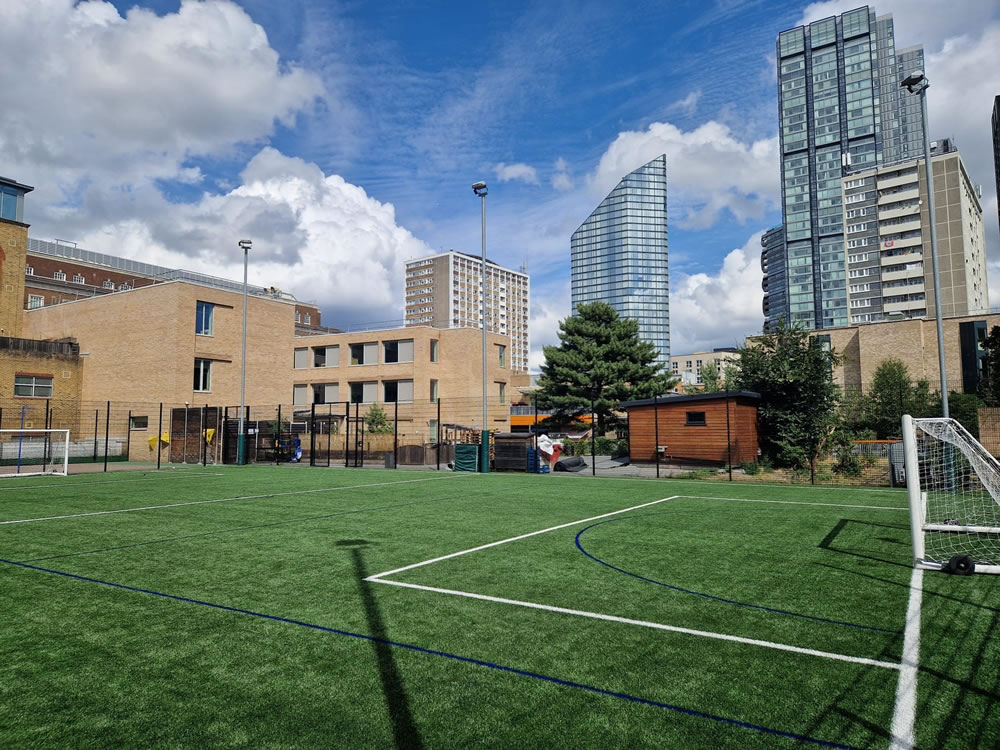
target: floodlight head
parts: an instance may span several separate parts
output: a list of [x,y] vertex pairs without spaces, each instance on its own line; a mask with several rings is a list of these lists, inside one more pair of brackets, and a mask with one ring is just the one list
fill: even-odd
[[929,83],[922,70],[915,70],[901,82],[900,86],[907,89],[911,93],[919,93],[930,84]]
[[472,188],[477,196],[483,196],[487,194],[487,187],[486,182],[480,181],[473,184]]
[[240,240],[238,243],[239,247],[245,251],[248,251],[252,246],[252,240]]

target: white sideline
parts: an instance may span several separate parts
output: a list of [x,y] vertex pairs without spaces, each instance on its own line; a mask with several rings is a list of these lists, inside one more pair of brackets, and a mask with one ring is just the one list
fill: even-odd
[[917,692],[923,569],[918,566],[913,569],[910,585],[910,592],[904,636],[903,649],[897,688],[894,712],[890,733],[892,738],[890,746],[890,750],[912,750],[915,746],[914,726],[915,720]]
[[585,519],[559,525],[482,545],[399,568],[372,575],[364,580],[368,581],[376,581],[384,577],[445,560],[545,533],[589,522],[654,505],[673,499],[679,496],[668,497],[642,504]]
[[460,591],[395,581],[378,579],[371,577],[364,580],[374,582],[408,588],[536,609],[558,613],[679,633],[744,644],[853,663],[889,669],[900,669],[900,665],[895,663],[822,651],[773,642],[708,631],[704,631],[652,622],[633,619],[524,601],[508,599]]
[[208,504],[239,500],[247,500],[298,495],[373,487],[380,487],[421,482],[438,481],[454,479],[461,475],[453,475],[444,477],[435,477],[394,482],[375,483],[346,486],[320,488],[305,490],[238,496],[208,500],[197,501],[123,509],[91,512],[67,515],[13,520],[0,521],[0,525],[5,525],[67,519],[101,515],[124,513],[171,508],[202,504]]
[[[812,505],[819,506],[845,508],[873,509],[903,511],[909,511],[908,507],[878,506],[843,504],[797,501],[790,501],[759,499],[732,498],[712,496],[690,495],[679,495],[678,498],[701,499],[709,499],[736,502],[768,503],[781,504]],[[956,529],[959,527],[951,527]]]
[[15,489],[19,490],[49,488],[56,487],[60,488],[106,484],[116,484],[146,481],[158,481],[170,479],[181,479],[191,477],[214,476],[223,476],[224,472],[191,472],[180,474],[171,473],[152,477],[135,479],[107,480],[88,482],[84,481],[70,482],[47,483],[42,485],[0,487],[0,492]]

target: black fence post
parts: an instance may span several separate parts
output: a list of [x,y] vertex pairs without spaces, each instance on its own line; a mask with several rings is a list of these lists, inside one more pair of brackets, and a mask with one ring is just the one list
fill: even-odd
[[201,438],[202,448],[202,461],[203,467],[207,467],[207,427],[208,405],[207,402],[203,408],[202,417],[202,434]]
[[280,462],[280,458],[279,449],[281,429],[281,405],[279,404],[277,408],[277,419],[275,424],[274,437],[273,435],[274,442],[275,460],[277,466]]
[[[42,470],[44,473],[47,469],[48,461],[50,450],[50,437],[48,432],[46,432],[43,444]],[[50,406],[50,400],[46,399],[44,426],[46,430],[50,429],[50,421],[51,417]]]
[[345,468],[349,468],[349,449],[350,427],[350,401],[345,401],[345,427],[344,450]]
[[126,461],[130,461],[130,449],[131,427],[131,423],[132,411],[133,410],[129,409],[127,418],[126,435],[126,448],[125,453],[126,457]]
[[160,401],[159,408],[159,412],[158,429],[156,437],[157,461],[157,470],[160,470],[161,466],[161,447],[162,427],[163,403]]
[[310,459],[309,463],[312,468],[316,465],[315,458],[315,402],[311,404],[309,428],[310,430]]
[[727,385],[726,391],[725,404],[727,421],[727,457],[729,481],[733,482],[732,465],[732,445],[730,421],[730,411],[729,390]]
[[594,410],[594,399],[592,394],[591,399],[591,422],[592,426],[591,429],[592,437],[591,442],[592,472],[592,476],[596,476],[596,430],[597,428]]
[[360,418],[360,402],[355,402],[355,423],[354,446],[354,467],[358,468],[358,456],[359,434],[361,429]]
[[397,461],[398,463],[398,393],[397,395],[397,399],[394,403],[394,431],[393,454],[393,469],[398,468]]
[[96,463],[98,458],[98,431],[99,409],[95,409],[94,431],[93,448],[93,462]]
[[437,470],[440,471],[440,457],[442,432],[441,415],[441,408],[440,397],[437,400],[437,428],[435,437],[436,439],[436,456]]
[[[359,468],[364,468],[364,458],[365,460],[364,452],[365,448],[364,443],[364,436],[365,424],[363,420],[359,420],[359,424],[360,430],[359,429],[360,447]],[[358,411],[358,415],[360,406],[359,404]]]
[[332,427],[333,422],[332,419],[332,403],[328,404],[327,425],[327,432],[328,436],[327,441],[327,455],[326,466],[330,468],[332,459],[332,440],[333,436]]
[[110,401],[107,401],[106,406],[106,418],[105,435],[104,458],[104,472],[107,472],[109,441],[110,413]]
[[658,424],[658,395],[654,395],[654,448],[656,459],[656,477],[660,479],[660,450]]

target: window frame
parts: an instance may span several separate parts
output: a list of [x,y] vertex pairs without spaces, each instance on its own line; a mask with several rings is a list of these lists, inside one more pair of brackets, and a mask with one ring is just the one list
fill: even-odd
[[[686,411],[685,426],[707,426],[707,416],[705,411]],[[696,416],[700,414],[700,418]]]
[[214,312],[215,304],[201,300],[196,301],[196,312],[195,331],[196,335],[210,337],[214,336]]
[[[54,375],[31,374],[23,373],[21,374],[15,373],[14,379],[13,396],[19,398],[52,398],[54,390]],[[28,388],[30,392],[26,393],[22,390]],[[17,382],[20,380],[29,382]],[[23,389],[19,392],[18,388]]]
[[[45,302],[44,295],[40,295],[28,294],[28,301],[27,310],[39,309],[45,306]],[[37,305],[32,303],[37,301]]]
[[200,393],[211,393],[212,368],[212,360],[204,358],[196,358],[194,360],[194,371],[193,392]]

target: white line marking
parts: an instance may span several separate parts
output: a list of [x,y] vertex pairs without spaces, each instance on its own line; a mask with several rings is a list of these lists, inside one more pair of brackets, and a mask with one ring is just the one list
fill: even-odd
[[672,496],[650,502],[585,519],[567,523],[486,544],[395,569],[372,575],[365,580],[372,581],[409,570],[497,546],[527,538],[537,535],[577,525],[658,504],[676,498]]
[[681,482],[696,483],[702,486],[717,484],[750,488],[772,488],[794,490],[814,490],[904,494],[906,489],[861,487],[849,485],[833,486],[791,484],[785,483],[754,481],[742,481],[730,482],[723,480],[690,479],[666,477],[657,478],[653,476],[647,477],[636,476],[626,477],[617,477],[581,475],[577,474],[563,476],[556,474],[543,481],[549,482],[553,481],[585,478],[615,481],[668,482]]
[[788,501],[761,499],[734,498],[710,496],[692,495],[694,496],[680,495],[677,498],[704,499],[709,499],[736,502],[768,503],[783,504],[809,505],[844,508],[876,509],[885,510],[908,511],[908,507],[877,506],[824,503],[819,503],[800,501]]
[[186,473],[182,475],[166,475],[146,478],[114,480],[63,482],[54,481],[41,485],[16,486],[0,487],[0,491],[45,488],[49,489],[107,484],[116,484],[146,481],[158,481],[170,479],[185,479],[191,477],[216,476],[223,476],[224,472],[199,472],[195,473]]
[[919,567],[915,567],[911,577],[910,592],[904,636],[903,649],[891,730],[891,750],[910,750],[915,747],[914,731],[917,691],[923,570]]
[[822,651],[773,642],[707,631],[698,630],[639,620],[524,601],[514,600],[454,590],[433,587],[382,579],[373,576],[365,579],[367,581],[426,591],[524,607],[558,613],[679,633],[733,642],[835,660],[890,669],[900,669],[900,665],[895,663]]
[[449,480],[457,478],[460,474],[443,477],[436,477],[395,482],[373,483],[348,486],[321,488],[305,490],[230,497],[217,499],[197,501],[123,509],[91,512],[67,515],[14,520],[0,521],[0,525],[6,525],[75,518],[170,508],[202,504],[208,504],[239,500],[247,500],[307,494],[373,487],[380,487],[421,482]]

